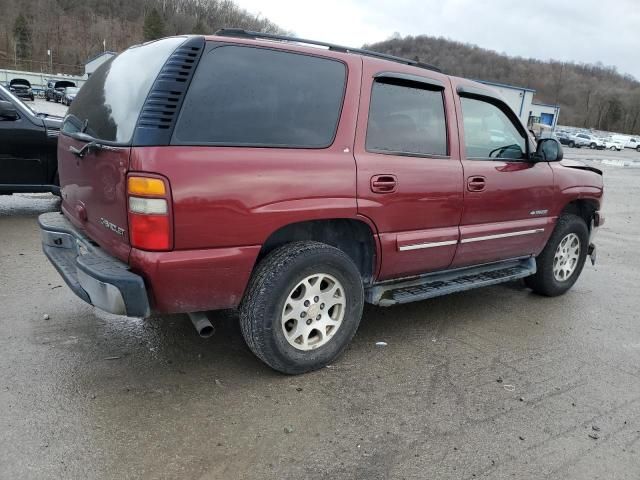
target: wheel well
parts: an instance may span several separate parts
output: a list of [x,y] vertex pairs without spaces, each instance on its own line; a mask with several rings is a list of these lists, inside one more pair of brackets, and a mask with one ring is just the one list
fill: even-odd
[[560,214],[573,214],[578,216],[582,218],[585,222],[588,228],[591,229],[591,222],[594,216],[594,212],[598,210],[598,206],[596,202],[588,200],[576,200],[566,205]]
[[271,251],[287,243],[295,241],[313,240],[333,246],[341,250],[351,258],[359,269],[365,284],[371,283],[373,279],[374,267],[376,255],[373,233],[368,225],[362,221],[351,219],[332,219],[328,220],[309,221],[292,224],[283,227],[271,234],[264,243],[258,256],[258,262]]

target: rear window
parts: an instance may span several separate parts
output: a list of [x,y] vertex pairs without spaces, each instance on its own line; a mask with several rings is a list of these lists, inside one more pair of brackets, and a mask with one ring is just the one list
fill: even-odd
[[65,118],[62,130],[66,133],[74,133],[82,131],[97,139],[120,143],[130,143],[142,107],[149,91],[160,70],[173,51],[185,41],[185,37],[173,37],[130,48],[113,59],[106,62],[96,70],[78,93]]
[[306,55],[252,47],[222,46],[213,49],[202,58],[187,94],[173,135],[172,144],[320,148],[328,147],[333,142],[340,114],[345,87],[346,67],[342,62]]

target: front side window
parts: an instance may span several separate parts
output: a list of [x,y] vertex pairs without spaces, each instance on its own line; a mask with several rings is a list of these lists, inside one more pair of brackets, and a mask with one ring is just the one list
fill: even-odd
[[464,138],[467,158],[490,159],[523,159],[526,154],[526,140],[514,123],[499,107],[486,101],[473,98],[461,97],[464,131]]
[[447,134],[442,91],[423,88],[413,84],[399,83],[390,79],[384,79],[373,84],[367,129],[366,150],[374,152],[417,155],[431,155],[442,156],[447,155]]
[[341,110],[346,80],[346,67],[342,62],[325,58],[261,48],[234,46],[222,46],[213,49],[202,58],[186,96],[172,139],[173,145],[217,145],[271,147],[326,148],[333,142]]

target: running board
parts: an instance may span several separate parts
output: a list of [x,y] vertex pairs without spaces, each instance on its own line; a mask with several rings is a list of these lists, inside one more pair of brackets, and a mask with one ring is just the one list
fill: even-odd
[[534,257],[527,257],[500,262],[431,273],[410,279],[396,280],[375,284],[366,290],[366,301],[375,305],[386,306],[423,300],[443,295],[501,283],[526,277],[536,273],[536,265]]

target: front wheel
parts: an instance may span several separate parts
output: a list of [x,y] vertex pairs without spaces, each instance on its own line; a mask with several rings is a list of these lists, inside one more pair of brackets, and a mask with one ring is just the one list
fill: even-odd
[[610,150],[615,151],[613,150],[617,150],[615,146],[611,146],[613,147],[610,147]]
[[596,149],[597,147],[598,146],[594,143],[591,143],[590,146],[591,149]]
[[341,250],[322,243],[305,241],[287,244],[273,251],[259,263],[253,274],[240,309],[240,326],[245,341],[254,354],[273,369],[286,374],[300,374],[324,367],[340,355],[354,336],[361,319],[364,299],[363,284],[359,270],[350,258]]
[[636,151],[639,152],[640,152],[640,145],[636,147]]
[[568,144],[569,147],[574,148],[575,146],[575,142],[571,141]]
[[541,254],[536,259],[537,273],[525,279],[525,284],[536,293],[547,296],[557,296],[563,294],[572,287],[577,280],[584,266],[588,249],[589,233],[587,225],[583,219],[575,215],[569,214],[560,217],[552,234]]

